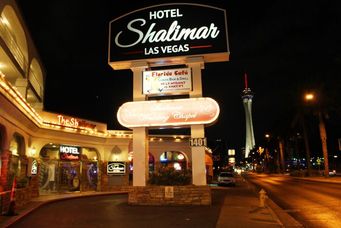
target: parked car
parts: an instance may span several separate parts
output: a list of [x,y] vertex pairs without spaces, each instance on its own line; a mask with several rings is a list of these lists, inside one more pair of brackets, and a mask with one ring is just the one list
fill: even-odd
[[233,173],[231,172],[221,172],[218,176],[217,181],[219,186],[222,185],[235,186],[236,184],[236,180]]
[[336,170],[329,170],[329,176],[336,176]]

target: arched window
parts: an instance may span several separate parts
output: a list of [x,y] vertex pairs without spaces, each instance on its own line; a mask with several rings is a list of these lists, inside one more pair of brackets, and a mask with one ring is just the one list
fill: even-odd
[[98,166],[99,154],[96,149],[92,148],[82,148],[82,177],[81,181],[82,185],[82,190],[85,191],[93,190],[97,190],[98,180]]
[[181,153],[183,152],[175,151],[167,151],[160,155],[160,163],[165,167],[171,167],[175,169],[176,170],[186,170],[187,168],[187,160],[185,154]]
[[10,148],[9,148],[12,154],[11,159],[9,173],[10,171],[10,175],[13,175],[17,177],[18,182],[23,181],[23,183],[25,178],[26,180],[27,172],[27,160],[25,154],[25,149],[24,138],[20,135],[17,133],[15,133],[12,138],[10,142]]

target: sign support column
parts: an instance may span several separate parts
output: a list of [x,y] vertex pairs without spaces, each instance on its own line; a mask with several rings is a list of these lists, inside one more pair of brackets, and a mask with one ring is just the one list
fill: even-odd
[[[205,155],[205,146],[200,147],[192,147],[191,152],[192,150],[192,181],[194,185],[207,185],[206,178]],[[203,58],[199,57],[197,58],[188,58],[187,65],[192,68],[193,85],[193,89],[190,93],[190,97],[193,98],[198,97],[202,97],[202,89],[201,70],[204,66]],[[191,125],[191,138],[205,138],[204,125],[200,124],[198,125]]]
[[[148,130],[144,127],[137,127],[133,129],[133,152],[134,156],[133,165],[133,186],[146,186],[148,178]],[[148,64],[145,62],[136,62],[131,69],[133,72],[133,101],[145,101],[145,96],[142,92],[142,74],[145,69],[148,68]]]

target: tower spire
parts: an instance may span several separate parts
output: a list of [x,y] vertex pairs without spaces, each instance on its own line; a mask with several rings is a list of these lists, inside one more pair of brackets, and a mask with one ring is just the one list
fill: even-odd
[[248,87],[247,73],[245,71],[244,75],[245,89],[249,88]]

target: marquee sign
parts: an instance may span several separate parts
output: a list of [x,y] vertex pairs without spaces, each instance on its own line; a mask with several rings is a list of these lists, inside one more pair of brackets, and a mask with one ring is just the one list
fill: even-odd
[[[140,9],[124,15],[111,21],[109,25],[109,44],[108,63],[115,69],[126,69],[130,67],[131,61],[144,59],[148,60],[151,66],[169,65],[169,62],[176,62],[178,65],[184,61],[184,56],[188,57],[193,56],[203,56],[206,62],[228,61],[229,57],[229,50],[227,37],[226,10],[206,5],[186,3],[171,3],[169,4],[162,4]],[[161,57],[164,61],[159,61]]]
[[139,127],[170,127],[185,126],[199,124],[211,124],[219,117],[219,106],[216,101],[210,98],[190,98],[186,99],[161,100],[145,101],[126,102],[118,109],[117,118],[120,124],[128,128]]
[[126,166],[125,162],[120,162],[108,161],[107,170],[107,174],[114,174],[118,175],[121,174],[121,175],[126,173]]
[[91,123],[88,121],[83,120],[72,117],[65,116],[60,114],[59,114],[55,116],[50,115],[48,119],[50,121],[44,120],[43,123],[56,126],[66,127],[78,129],[85,128],[94,129],[96,128],[96,124]]
[[170,69],[150,71],[143,71],[143,94],[150,95],[176,94],[183,93],[189,93],[192,89],[192,77],[190,68],[183,68],[179,69]]

